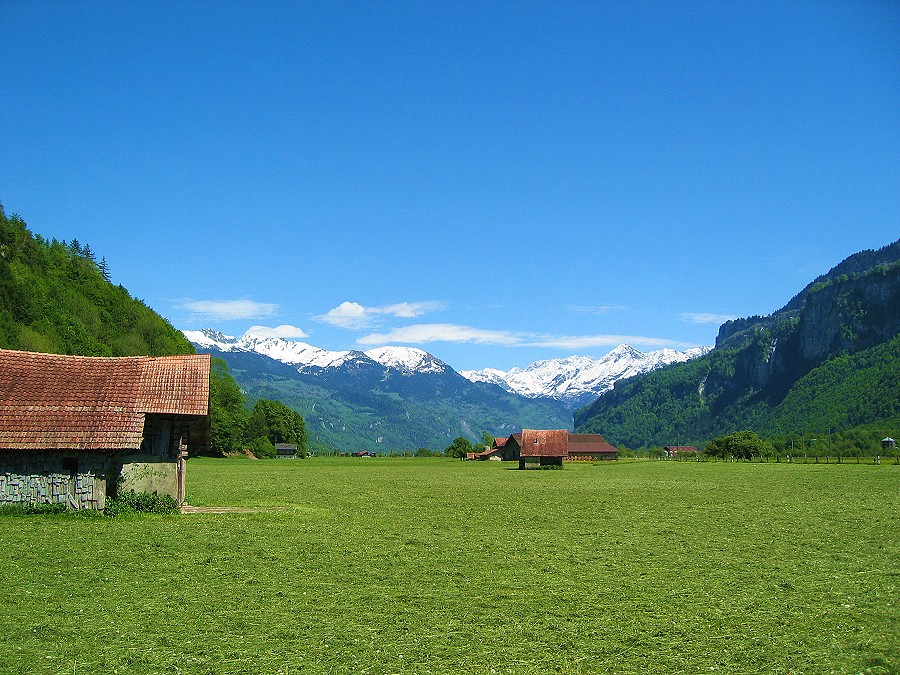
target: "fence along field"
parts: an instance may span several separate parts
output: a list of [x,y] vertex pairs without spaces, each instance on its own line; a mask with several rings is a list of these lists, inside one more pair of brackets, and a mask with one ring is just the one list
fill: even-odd
[[441,460],[324,458],[291,462],[190,459],[187,493],[192,504],[265,509],[257,512],[109,518],[66,515],[0,517],[0,567],[5,597],[0,619],[0,672],[33,673],[740,673],[899,672],[900,668],[898,593],[900,466],[622,461],[602,464],[569,464],[555,471],[510,471],[501,463]]

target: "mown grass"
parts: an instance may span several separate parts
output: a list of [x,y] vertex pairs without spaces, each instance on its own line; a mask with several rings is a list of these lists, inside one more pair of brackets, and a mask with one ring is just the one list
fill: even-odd
[[268,508],[266,512],[81,518],[68,515],[0,516],[0,573],[4,598],[0,618],[0,673],[814,673],[900,673],[900,612],[898,608],[900,473],[897,466],[639,462],[568,465],[557,471],[514,471],[499,463],[423,459],[315,459],[299,461],[189,460],[188,493],[193,504]]

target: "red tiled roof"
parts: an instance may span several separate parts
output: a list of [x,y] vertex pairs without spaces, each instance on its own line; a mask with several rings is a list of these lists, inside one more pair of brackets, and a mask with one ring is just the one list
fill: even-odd
[[494,438],[494,442],[492,447],[497,448],[503,448],[506,444],[508,440],[508,437],[504,437],[502,438]]
[[498,452],[502,448],[489,448],[480,452],[472,453],[474,456],[483,457],[489,456]]
[[159,357],[83,357],[4,350],[0,349],[0,449],[109,449],[140,448],[145,413],[203,416],[208,414],[210,356],[194,355]]
[[617,453],[618,449],[608,443],[602,435],[598,434],[568,434],[569,450],[569,454],[590,453]]
[[520,457],[563,457],[567,455],[568,449],[568,430],[534,430],[524,429],[521,434],[520,451]]

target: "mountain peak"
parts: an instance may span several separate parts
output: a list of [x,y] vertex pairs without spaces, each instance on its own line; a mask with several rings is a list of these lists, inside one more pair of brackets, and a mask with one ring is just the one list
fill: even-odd
[[627,344],[623,343],[617,346],[606,355],[606,358],[613,357],[630,357],[635,358],[644,356],[644,353]]
[[424,350],[409,347],[385,346],[368,350],[364,352],[367,357],[387,367],[395,369],[405,373],[421,372],[434,373],[442,373],[448,368],[446,364]]

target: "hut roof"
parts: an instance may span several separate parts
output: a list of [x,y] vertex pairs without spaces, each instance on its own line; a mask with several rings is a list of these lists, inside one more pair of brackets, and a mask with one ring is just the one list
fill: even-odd
[[524,429],[521,434],[520,451],[520,456],[527,457],[565,457],[568,452],[568,430],[534,430]]
[[60,449],[93,450],[138,449],[141,443],[145,414],[162,414],[204,416],[208,414],[210,358],[207,354],[157,357],[85,357],[4,350],[0,349],[0,449]]
[[617,448],[608,443],[602,435],[598,434],[570,434],[568,436],[568,441],[569,445],[568,450],[569,454],[588,453],[618,453]]

